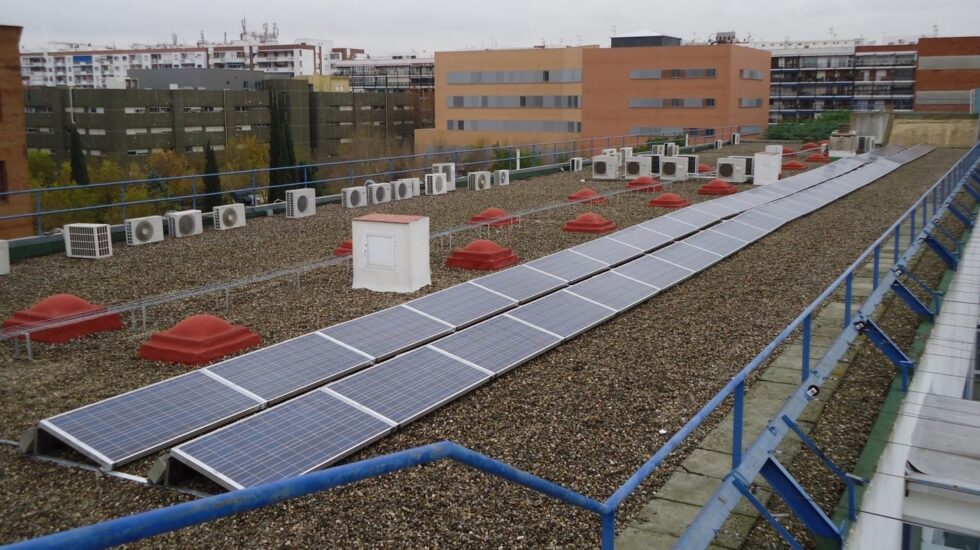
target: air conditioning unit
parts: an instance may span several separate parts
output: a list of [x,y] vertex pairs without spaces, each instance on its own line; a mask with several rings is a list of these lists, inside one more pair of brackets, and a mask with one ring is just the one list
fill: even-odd
[[366,192],[368,196],[368,200],[370,204],[379,204],[386,203],[391,201],[391,187],[390,183],[375,183],[366,185]]
[[240,203],[233,203],[235,204],[214,207],[212,212],[215,230],[226,230],[245,226],[246,220],[244,204]]
[[649,156],[635,156],[627,159],[625,165],[625,177],[628,179],[634,179],[640,177],[654,177],[651,168],[653,158]]
[[425,174],[425,195],[439,195],[447,193],[447,188],[446,177],[444,173],[440,172],[439,173]]
[[737,183],[745,183],[748,179],[748,175],[746,171],[747,158],[720,158],[717,163],[718,178],[728,182]]
[[495,170],[493,173],[493,184],[500,186],[504,186],[509,185],[510,174],[510,170],[506,169],[499,170]]
[[717,149],[722,149],[724,145],[724,141],[719,139],[715,140],[714,141],[714,148]]
[[420,178],[403,178],[396,181],[402,182],[402,181],[406,182],[409,186],[411,190],[412,196],[420,196],[421,192],[421,182]]
[[684,157],[661,157],[661,179],[665,181],[682,181],[688,179],[688,169],[689,159]]
[[752,178],[755,185],[765,185],[778,182],[782,167],[782,156],[777,154],[771,153],[761,152],[754,155],[753,170]]
[[485,171],[476,171],[468,173],[467,177],[467,188],[472,191],[479,190],[489,190],[492,184],[492,173]]
[[126,245],[142,245],[161,241],[164,239],[163,216],[149,216],[147,217],[134,218],[125,220],[124,226],[126,241]]
[[607,156],[618,156],[619,152],[619,150],[615,148],[604,148],[606,149],[602,149],[602,155]]
[[745,175],[750,178],[754,176],[754,156],[730,156],[729,159],[741,159],[745,160]]
[[584,157],[572,157],[569,162],[569,167],[570,171],[575,172],[579,172],[583,171],[584,165]]
[[688,159],[687,171],[689,175],[690,174],[695,175],[699,173],[699,155],[678,155],[679,158],[684,158]]
[[316,215],[316,200],[315,189],[311,188],[303,188],[305,189],[289,190],[285,192],[286,200],[286,218],[300,218],[312,216]]
[[680,153],[680,147],[676,144],[671,142],[664,144],[664,151],[663,155],[667,157],[677,157]]
[[633,156],[633,147],[620,147],[620,155],[624,162],[628,159]]
[[655,145],[651,144],[648,153],[654,155],[663,156],[665,153],[665,144],[657,144]]
[[613,180],[618,179],[619,163],[619,158],[615,155],[601,155],[592,158],[593,179],[600,180]]
[[171,212],[166,213],[169,234],[173,237],[181,238],[201,234],[203,231],[203,222],[201,210],[190,210]]
[[783,155],[783,145],[779,144],[774,144],[770,145],[765,145],[765,152],[770,153],[778,154],[779,155]]
[[414,196],[412,186],[410,182],[403,180],[398,180],[390,183],[390,192],[392,200],[403,200],[411,198]]
[[829,151],[829,144],[825,143],[821,143],[819,147],[819,152],[824,155],[827,155]]
[[860,154],[870,152],[876,148],[876,140],[875,136],[857,136],[857,153]]
[[64,240],[67,256],[77,258],[100,259],[112,256],[112,246],[110,228],[108,224],[75,223],[77,224],[65,224],[64,229]]
[[739,145],[740,143],[740,137],[741,139],[740,133],[733,133],[731,137],[732,144],[735,145]]
[[367,206],[369,204],[367,192],[366,188],[362,186],[356,186],[354,187],[345,188],[341,190],[342,206],[346,208],[355,208]]
[[447,191],[456,191],[456,170],[455,163],[437,163],[432,165],[433,172],[440,172],[444,174],[445,178],[444,186]]

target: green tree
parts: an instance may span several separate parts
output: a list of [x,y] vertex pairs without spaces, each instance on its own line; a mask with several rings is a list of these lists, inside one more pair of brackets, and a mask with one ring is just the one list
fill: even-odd
[[75,184],[82,185],[87,185],[90,183],[86,161],[81,144],[80,136],[77,127],[72,126],[70,130],[70,151],[71,179]]
[[204,186],[204,191],[207,195],[204,199],[204,207],[206,211],[210,211],[214,207],[222,204],[221,185],[220,177],[217,173],[219,170],[215,152],[209,140],[205,147],[205,164],[203,180]]
[[29,179],[33,187],[46,187],[55,183],[58,177],[59,167],[49,152],[41,151],[28,151],[28,157]]

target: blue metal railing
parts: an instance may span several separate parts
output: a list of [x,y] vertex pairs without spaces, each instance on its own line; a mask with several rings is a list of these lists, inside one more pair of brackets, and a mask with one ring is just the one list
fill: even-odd
[[[0,216],[0,223],[34,217],[36,234],[42,235],[48,222],[58,226],[66,223],[62,218],[72,221],[84,213],[93,213],[107,223],[121,223],[127,216],[127,209],[143,207],[142,215],[161,213],[177,205],[195,209],[209,197],[221,197],[233,193],[248,194],[255,207],[260,196],[274,190],[319,186],[335,194],[341,186],[354,186],[368,179],[390,181],[405,177],[421,177],[433,163],[455,162],[459,171],[506,165],[511,168],[537,166],[556,166],[573,156],[593,156],[605,148],[645,145],[649,142],[680,141],[691,146],[710,143],[717,139],[728,140],[737,127],[711,128],[713,134],[700,136],[685,135],[635,134],[516,145],[464,148],[449,151],[309,164],[286,167],[219,172],[215,174],[193,174],[89,184],[84,186],[72,185],[14,190],[0,193],[0,201],[13,197],[28,195],[34,199],[33,211]],[[66,193],[86,191],[94,193],[91,204],[47,207],[45,203],[58,202]],[[222,179],[222,192],[204,193],[203,178],[215,175]],[[288,171],[297,181],[273,185],[268,183],[271,174],[278,171]],[[153,195],[149,198],[131,199],[134,190]],[[105,212],[117,208],[119,213]]]
[[[980,145],[974,147],[869,247],[795,319],[785,328],[651,457],[605,501],[601,502],[448,441],[419,447],[255,487],[218,495],[29,540],[16,544],[12,548],[101,548],[137,540],[367,479],[443,459],[450,459],[512,482],[596,514],[600,517],[602,547],[609,550],[615,546],[615,518],[618,507],[643,482],[697,429],[729,398],[733,397],[733,470],[742,463],[746,380],[769,358],[773,351],[800,329],[804,350],[801,367],[804,382],[809,378],[810,346],[812,317],[819,308],[853,278],[855,272],[871,258],[874,263],[874,278],[877,285],[881,248],[888,239],[895,238],[899,242],[903,225],[921,205],[931,202],[933,218],[946,208],[955,192],[960,190],[970,169],[980,157]],[[845,293],[845,310],[850,311],[853,307],[851,293]]]

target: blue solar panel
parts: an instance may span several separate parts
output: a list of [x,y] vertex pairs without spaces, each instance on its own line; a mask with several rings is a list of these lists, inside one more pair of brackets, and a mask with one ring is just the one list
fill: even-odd
[[660,289],[664,289],[677,283],[693,275],[693,271],[659,259],[652,256],[645,256],[615,269],[613,271],[654,286]]
[[409,302],[405,305],[441,320],[459,328],[482,320],[516,305],[516,301],[469,283],[463,283]]
[[564,291],[561,291],[515,309],[509,315],[567,339],[572,337],[600,323],[617,312]]
[[323,337],[315,332],[213,365],[208,370],[270,402],[274,402],[335,379],[370,364],[370,359]]
[[398,306],[323,329],[320,332],[378,359],[382,359],[429,341],[451,331],[453,327],[406,308]]
[[522,265],[500,271],[490,275],[476,279],[474,283],[504,295],[520,302],[527,301],[566,285],[566,281]]
[[632,227],[619,231],[608,236],[608,238],[621,242],[640,249],[645,252],[647,252],[671,242],[673,239],[666,235],[644,227],[638,226],[632,226]]
[[195,371],[40,421],[40,428],[58,438],[105,467],[114,467],[150,454],[175,442],[259,409],[262,403],[199,371]]
[[430,346],[444,351],[497,374],[504,372],[535,357],[559,344],[562,340],[557,337],[506,316],[498,316],[434,342]]
[[651,256],[665,260],[696,272],[703,270],[712,264],[720,260],[720,255],[680,242],[653,253]]
[[658,289],[629,278],[615,272],[608,272],[589,279],[572,286],[566,289],[570,292],[597,302],[621,312],[630,308],[652,297],[657,293]]
[[170,452],[176,459],[201,471],[218,483],[230,489],[246,488],[299,475],[328,465],[381,437],[392,429],[391,425],[321,390],[316,390],[177,447]]
[[748,225],[737,220],[737,219],[728,220],[712,228],[715,231],[741,240],[747,242],[753,242],[767,235],[767,231]]
[[643,254],[643,250],[603,237],[576,246],[570,249],[610,265],[615,265],[639,256]]
[[701,229],[688,223],[681,222],[666,216],[661,216],[642,223],[641,222],[640,226],[663,234],[675,239],[688,235]]
[[725,257],[733,253],[747,245],[745,241],[740,240],[709,229],[704,231],[685,240],[684,243],[702,248],[719,255]]
[[576,281],[607,269],[607,264],[568,250],[562,251],[530,262],[526,265],[571,282]]
[[331,384],[329,389],[400,424],[404,424],[436,408],[489,379],[489,374],[451,358],[427,346],[404,354]]

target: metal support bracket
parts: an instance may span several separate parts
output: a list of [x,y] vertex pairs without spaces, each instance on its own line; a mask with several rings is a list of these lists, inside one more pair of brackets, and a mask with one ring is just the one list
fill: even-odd
[[961,211],[956,205],[953,201],[949,201],[947,206],[950,212],[968,229],[972,229],[974,225],[974,221],[971,216]]
[[915,364],[884,332],[876,323],[869,318],[861,317],[853,324],[858,332],[865,335],[899,370],[901,377],[901,389],[903,393],[907,392],[910,372],[914,369]]
[[958,266],[958,253],[949,250],[941,243],[931,235],[927,235],[924,239],[925,243],[946,263],[950,270],[955,271]]
[[[970,184],[967,184],[962,187],[973,197],[974,201],[980,201],[980,192]],[[978,183],[980,183],[980,180],[976,174],[973,175],[974,179],[977,179]]]
[[816,504],[814,500],[785,468],[778,460],[770,456],[759,472],[768,483],[775,494],[779,495],[794,514],[814,535],[836,541],[843,546],[843,534],[826,513]]
[[892,291],[903,300],[910,309],[920,317],[931,322],[934,320],[935,312],[927,306],[901,282],[896,279],[891,285]]
[[803,550],[803,546],[789,532],[755,496],[747,485],[737,475],[733,482],[734,487],[748,500],[793,550]]

